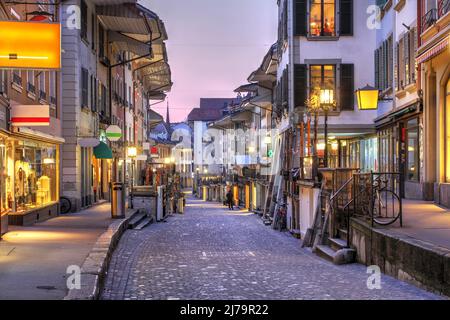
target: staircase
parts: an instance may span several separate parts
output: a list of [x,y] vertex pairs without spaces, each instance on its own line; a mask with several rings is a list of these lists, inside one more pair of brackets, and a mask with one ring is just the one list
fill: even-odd
[[153,217],[151,217],[147,216],[147,214],[140,212],[136,214],[133,217],[129,222],[128,228],[131,229],[137,230],[141,230],[153,222]]
[[316,218],[314,228],[315,232],[311,244],[313,248],[313,252],[319,256],[339,265],[344,264],[353,263],[356,258],[356,251],[350,248],[348,231],[349,217],[349,212],[352,207],[354,202],[352,196],[353,176],[345,180],[339,180],[333,176],[332,188],[322,187],[320,199],[320,207],[317,212],[320,216]]

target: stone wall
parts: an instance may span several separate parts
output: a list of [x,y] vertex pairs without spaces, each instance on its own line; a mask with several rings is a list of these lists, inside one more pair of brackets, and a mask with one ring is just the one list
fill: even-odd
[[382,272],[386,274],[428,290],[445,295],[450,296],[450,250],[419,240],[397,233],[391,229],[373,229],[366,223],[356,219],[352,219],[351,224],[351,245],[357,252],[357,262],[369,265],[375,265],[379,266]]

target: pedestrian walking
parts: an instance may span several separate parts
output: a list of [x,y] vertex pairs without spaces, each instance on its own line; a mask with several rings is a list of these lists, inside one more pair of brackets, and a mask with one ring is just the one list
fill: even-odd
[[229,210],[234,210],[233,203],[233,196],[231,190],[232,189],[229,189],[226,195],[227,202],[228,204]]

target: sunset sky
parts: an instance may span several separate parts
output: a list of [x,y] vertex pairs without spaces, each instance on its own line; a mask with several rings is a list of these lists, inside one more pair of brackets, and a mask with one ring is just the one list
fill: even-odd
[[[191,109],[198,106],[200,97],[235,97],[233,89],[246,82],[248,75],[258,67],[267,51],[276,40],[277,32],[277,9],[276,0],[146,0],[141,2],[153,11],[158,14],[165,24],[169,38],[167,45],[174,86],[169,94],[171,122],[185,120]],[[165,116],[166,112],[166,103],[154,106],[155,110]]]

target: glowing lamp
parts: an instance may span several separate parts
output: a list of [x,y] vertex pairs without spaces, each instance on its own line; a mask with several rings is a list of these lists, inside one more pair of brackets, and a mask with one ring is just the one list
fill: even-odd
[[323,105],[332,105],[334,102],[334,90],[330,89],[321,89],[320,92],[320,103]]
[[38,22],[0,21],[0,68],[11,68],[42,69],[52,70],[61,68],[61,24],[57,23]]
[[325,143],[318,143],[317,146],[317,150],[322,151],[326,150],[325,149]]
[[375,88],[368,85],[366,87],[359,89],[356,91],[358,106],[359,110],[377,110],[378,108],[379,90]]
[[130,158],[135,158],[137,155],[137,148],[135,147],[128,147],[127,152],[127,156]]

